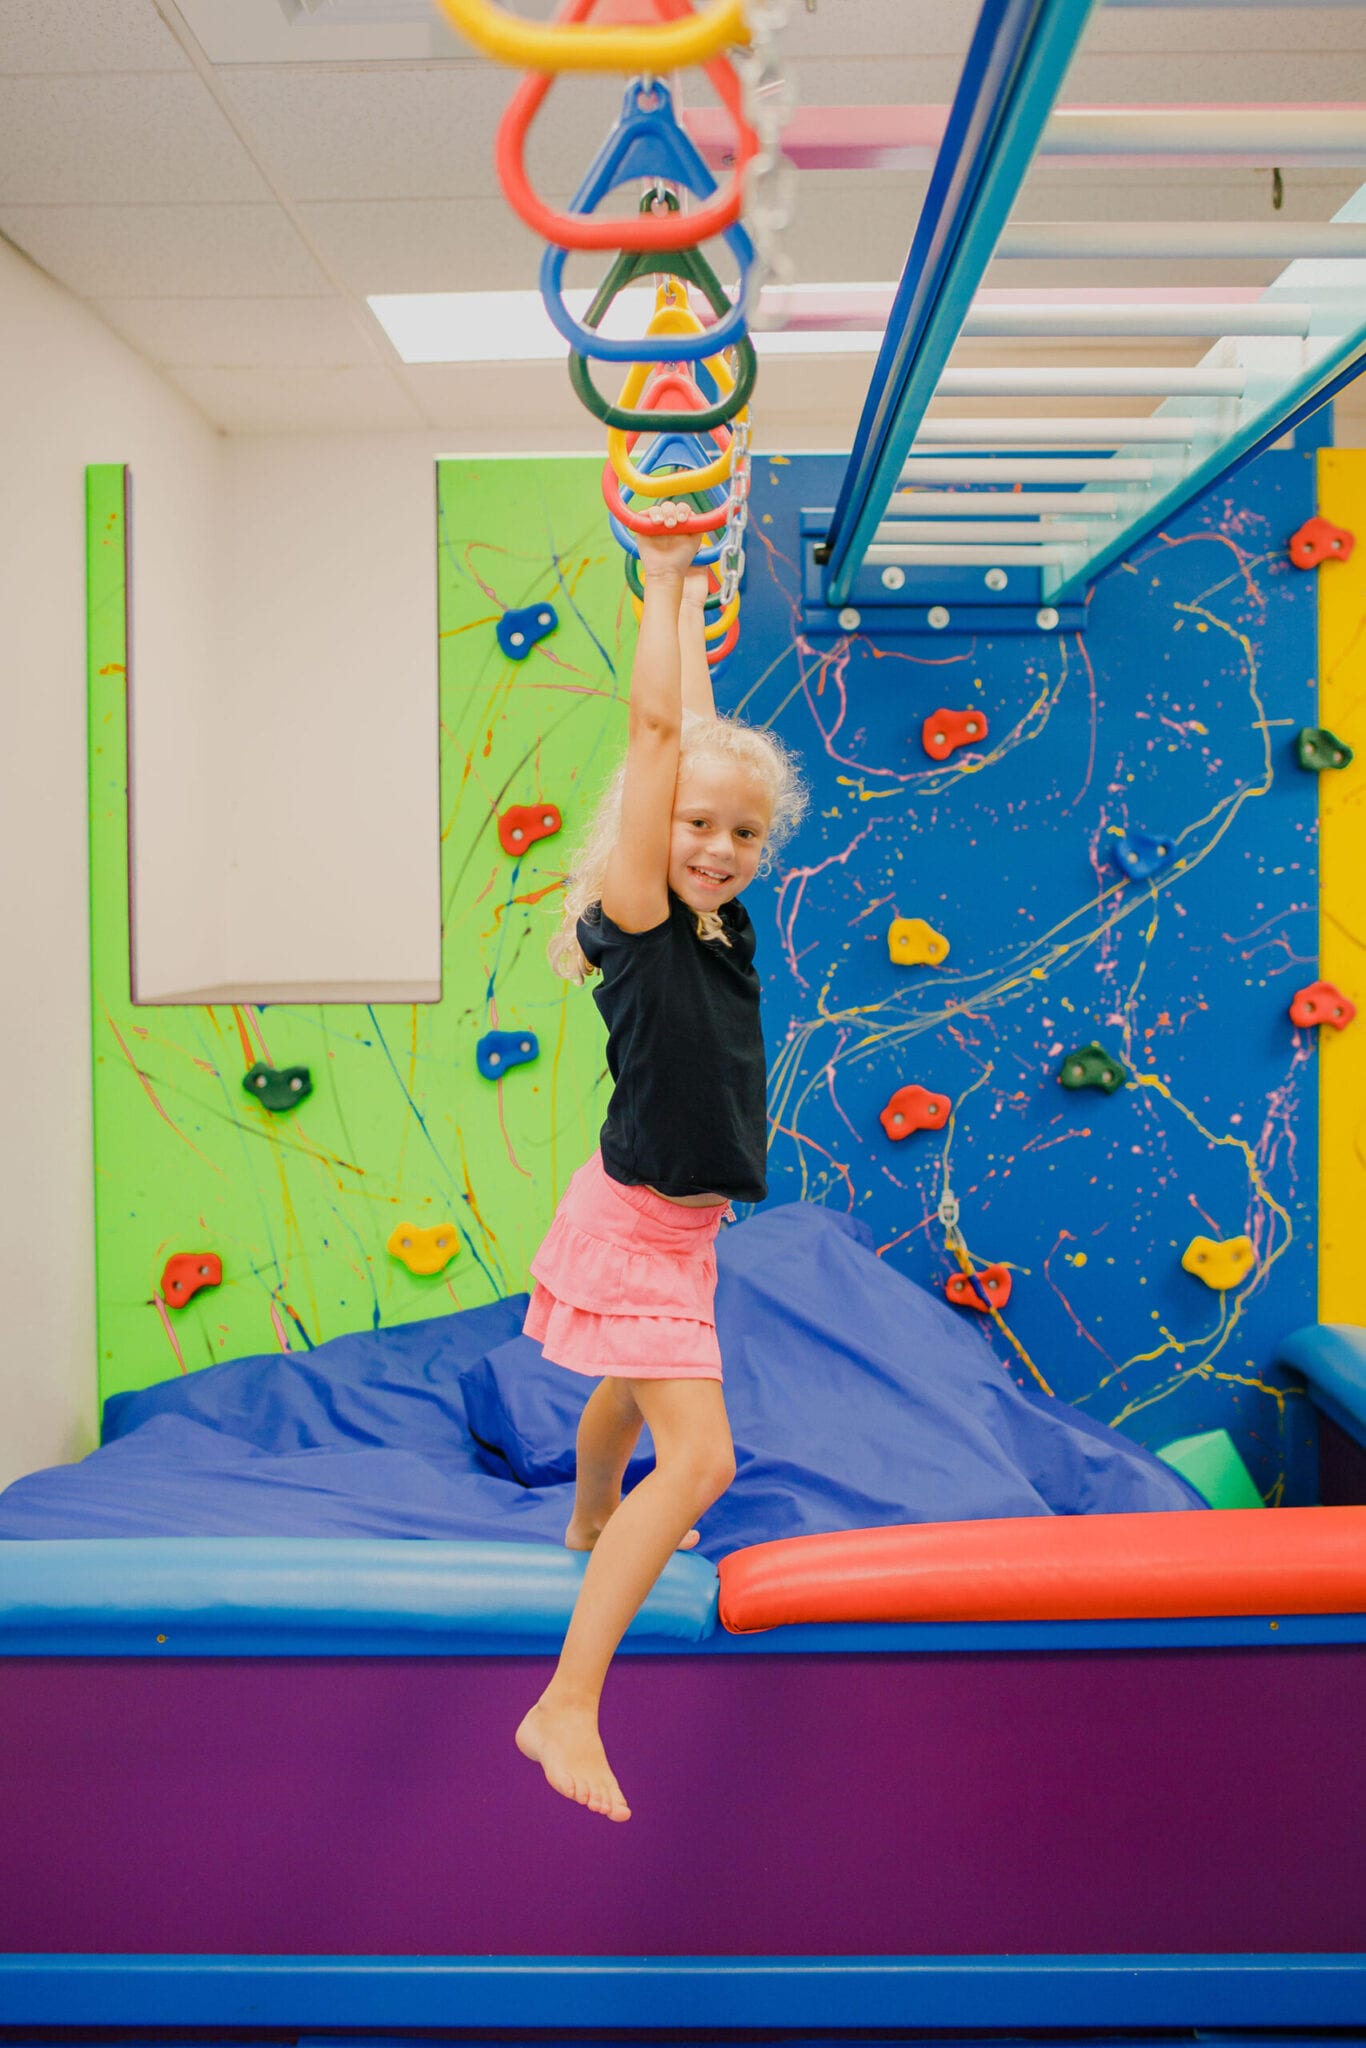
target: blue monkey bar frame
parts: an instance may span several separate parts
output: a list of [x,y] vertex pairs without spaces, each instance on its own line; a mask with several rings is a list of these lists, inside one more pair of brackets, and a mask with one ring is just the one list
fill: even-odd
[[[918,549],[914,494],[895,503],[896,529],[885,526],[908,453],[950,456],[944,444],[914,446],[928,408],[1034,155],[1069,63],[1085,30],[1094,0],[984,0],[833,513],[814,509],[806,516],[805,626],[815,633],[856,630],[864,607],[877,606],[879,631],[959,629],[1052,630],[1080,625],[1087,584],[1205,490],[1308,419],[1366,367],[1366,261],[1359,257],[1293,262],[1265,292],[1259,305],[1284,310],[1290,333],[1221,337],[1200,367],[1228,374],[1237,389],[1163,400],[1147,422],[1115,420],[1108,440],[1092,435],[1082,487],[1069,493],[1090,533],[1080,538],[1069,506],[1055,545],[1030,548],[990,539],[971,559],[992,565],[988,575],[946,552]],[[1027,456],[1034,472],[1044,465],[1078,454],[1061,420],[1055,442],[1042,419],[1037,441],[994,448],[984,420],[973,482],[989,481],[993,458]],[[1334,217],[1334,226],[1366,223],[1365,185]],[[900,550],[883,544],[870,562],[869,548],[893,538],[905,542],[904,567],[876,568]],[[963,491],[961,511],[990,516],[994,504]],[[1052,540],[1047,519],[1019,540]],[[1001,480],[1009,483],[1019,466],[1001,462]],[[942,542],[942,525],[920,537]]]

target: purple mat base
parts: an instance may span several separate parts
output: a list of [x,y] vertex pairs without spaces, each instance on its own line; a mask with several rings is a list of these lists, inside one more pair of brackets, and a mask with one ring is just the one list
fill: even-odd
[[513,1657],[145,1660],[19,1659],[0,1661],[0,1809],[5,1819],[0,1924],[7,1953],[691,1956],[1319,1953],[1366,1948],[1366,1647],[1319,1645],[1248,1650],[922,1655],[654,1656],[617,1662],[604,1697],[604,1740],[635,1815],[619,1826],[561,1800],[512,1746],[512,1728],[549,1676],[551,1660]]

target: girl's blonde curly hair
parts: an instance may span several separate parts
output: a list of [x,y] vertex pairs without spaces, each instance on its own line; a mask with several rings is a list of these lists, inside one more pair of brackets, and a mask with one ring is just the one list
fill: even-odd
[[[773,853],[788,839],[806,811],[809,797],[794,756],[772,732],[725,716],[705,717],[685,709],[683,713],[678,774],[700,762],[741,768],[760,784],[770,802],[770,825],[757,873],[770,872]],[[547,945],[547,955],[556,973],[580,986],[595,970],[583,953],[576,936],[577,919],[599,901],[608,862],[619,835],[626,764],[624,757],[600,798],[584,834],[572,852],[559,929]],[[729,943],[717,912],[696,912],[699,935]]]

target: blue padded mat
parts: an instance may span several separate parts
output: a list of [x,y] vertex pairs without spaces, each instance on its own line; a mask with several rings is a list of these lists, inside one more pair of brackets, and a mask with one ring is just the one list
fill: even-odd
[[[519,1335],[525,1295],[433,1320],[349,1335],[306,1352],[245,1358],[114,1397],[105,1404],[103,1445],[78,1464],[37,1471],[0,1492],[0,1539],[193,1535],[357,1536],[560,1542],[570,1512],[576,1421],[594,1382],[543,1361],[538,1344]],[[716,1559],[742,1546],[798,1534],[899,1523],[1205,1508],[1203,1497],[1152,1453],[1077,1409],[1014,1382],[971,1321],[879,1259],[863,1222],[811,1203],[765,1210],[719,1235],[717,1317],[738,1469],[734,1484],[701,1521],[701,1555]],[[653,1462],[647,1433],[626,1474],[629,1487]]]

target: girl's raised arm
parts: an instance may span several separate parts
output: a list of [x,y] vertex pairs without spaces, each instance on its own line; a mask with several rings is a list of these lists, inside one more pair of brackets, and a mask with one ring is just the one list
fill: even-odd
[[683,600],[679,617],[679,634],[682,671],[682,700],[684,708],[711,719],[716,715],[710,669],[707,660],[705,633],[705,604],[708,592],[708,576],[704,568],[689,571],[685,580]]
[[641,932],[662,924],[669,915],[667,876],[682,722],[682,702],[679,618],[685,578],[697,545],[695,536],[673,532],[675,522],[686,515],[688,507],[667,502],[651,508],[659,533],[639,536],[643,606],[631,682],[626,765],[619,838],[608,860],[602,888],[602,911],[625,932]]

